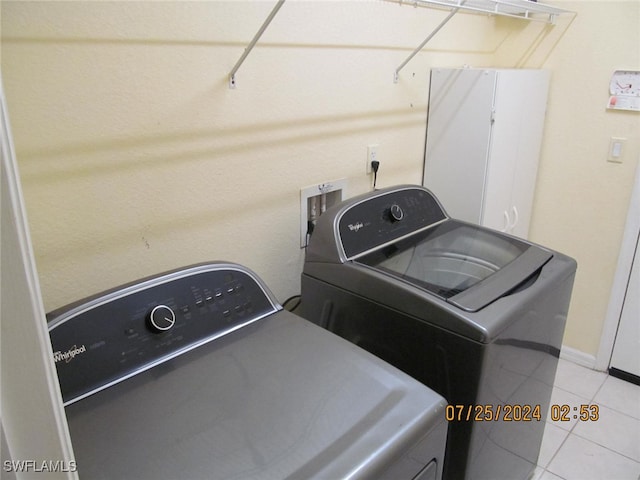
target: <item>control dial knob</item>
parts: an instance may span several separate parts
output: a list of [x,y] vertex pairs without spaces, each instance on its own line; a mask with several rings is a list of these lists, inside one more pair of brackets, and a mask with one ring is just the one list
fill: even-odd
[[399,205],[395,204],[394,204],[390,206],[389,212],[390,220],[393,222],[397,222],[402,220],[404,217],[404,213],[402,209]]
[[159,332],[170,330],[175,324],[176,319],[174,311],[169,307],[165,305],[158,305],[152,309],[148,316],[149,324],[154,331]]

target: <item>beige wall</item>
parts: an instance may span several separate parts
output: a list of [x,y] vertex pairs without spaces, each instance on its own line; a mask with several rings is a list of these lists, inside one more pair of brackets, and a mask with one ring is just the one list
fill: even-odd
[[[612,72],[617,69],[640,69],[640,0],[622,2],[608,1],[570,1],[561,4],[579,13],[544,65],[553,71],[541,164],[539,171],[531,235],[533,240],[572,255],[579,263],[564,344],[591,355],[597,354],[630,199],[635,170],[640,156],[640,112],[607,111],[608,88]],[[622,164],[606,162],[611,137],[627,137],[625,157]]]
[[[298,292],[304,254],[299,248],[299,187],[340,178],[348,179],[347,197],[370,189],[370,178],[365,175],[366,145],[380,144],[379,186],[421,182],[429,68],[439,66],[549,67],[552,71],[552,89],[532,230],[533,239],[576,257],[581,264],[565,343],[591,354],[596,352],[638,154],[638,115],[604,111],[610,74],[614,68],[640,68],[638,32],[639,2],[567,2],[562,5],[579,12],[579,16],[559,19],[557,26],[472,15],[457,15],[402,72],[399,84],[392,83],[393,71],[447,13],[382,1],[287,2],[238,73],[236,90],[227,87],[227,74],[275,2],[2,2],[2,69],[45,304],[48,310],[126,281],[195,262],[218,259],[241,262],[257,271],[281,300]],[[627,159],[623,165],[606,164],[605,154],[611,136],[628,136]]]

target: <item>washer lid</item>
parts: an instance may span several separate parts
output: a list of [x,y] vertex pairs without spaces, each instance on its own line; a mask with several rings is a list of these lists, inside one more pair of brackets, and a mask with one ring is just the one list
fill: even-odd
[[380,270],[424,289],[465,311],[476,312],[512,291],[534,274],[554,256],[551,252],[531,244],[483,228],[460,222],[449,220],[427,230],[402,239],[358,258],[357,262]]
[[447,300],[450,303],[466,311],[476,312],[490,304],[494,301],[514,291],[532,277],[553,257],[552,253],[531,245],[526,251],[503,268],[499,274],[488,276],[478,288],[470,288]]

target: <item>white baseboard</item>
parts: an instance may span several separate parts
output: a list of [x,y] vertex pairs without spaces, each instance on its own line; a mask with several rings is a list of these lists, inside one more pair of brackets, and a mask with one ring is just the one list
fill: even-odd
[[595,356],[578,350],[569,346],[563,345],[560,354],[560,358],[570,361],[577,364],[591,369],[595,369],[596,361]]

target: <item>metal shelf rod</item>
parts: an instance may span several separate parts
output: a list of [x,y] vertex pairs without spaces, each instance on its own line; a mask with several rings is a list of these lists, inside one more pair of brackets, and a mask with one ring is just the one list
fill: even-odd
[[235,75],[246,58],[250,53],[262,35],[285,2],[285,0],[278,0],[277,4],[273,8],[269,15],[244,51],[242,55],[232,69],[229,75],[229,88],[235,88],[236,84]]

